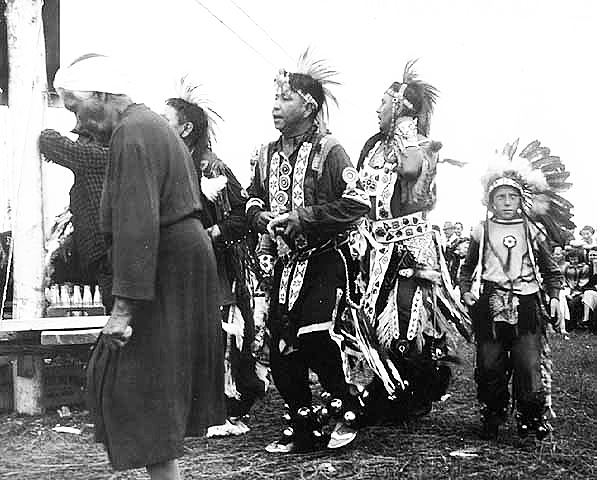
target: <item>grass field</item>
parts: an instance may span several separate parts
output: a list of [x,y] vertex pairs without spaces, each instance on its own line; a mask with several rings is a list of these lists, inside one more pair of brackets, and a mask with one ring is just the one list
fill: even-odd
[[[597,479],[597,336],[581,332],[571,334],[569,341],[557,336],[551,337],[555,371],[553,396],[557,418],[552,421],[555,431],[553,437],[539,444],[532,440],[522,442],[517,438],[515,423],[512,417],[497,442],[484,442],[478,438],[479,417],[475,403],[475,386],[472,378],[473,348],[468,346],[462,351],[466,363],[456,368],[450,398],[435,405],[431,414],[414,422],[388,427],[369,427],[361,431],[353,446],[344,451],[273,457],[262,448],[280,432],[281,402],[274,388],[254,409],[250,420],[251,432],[241,437],[213,439],[191,439],[186,441],[187,454],[181,459],[181,466],[186,479],[526,479]],[[0,416],[0,479],[54,480],[105,479],[119,480],[147,478],[144,470],[112,473],[103,449],[92,441],[93,429],[85,412],[76,412],[67,420],[54,413],[39,417]],[[81,434],[59,433],[51,430],[58,424],[80,428]]]

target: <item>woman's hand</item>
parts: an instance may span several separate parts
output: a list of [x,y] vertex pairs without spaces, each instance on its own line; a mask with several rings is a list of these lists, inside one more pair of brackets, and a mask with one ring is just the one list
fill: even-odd
[[117,350],[125,346],[131,338],[133,331],[131,326],[129,325],[133,317],[133,301],[125,298],[115,297],[114,306],[108,321],[102,330],[102,338],[109,348],[113,350]]

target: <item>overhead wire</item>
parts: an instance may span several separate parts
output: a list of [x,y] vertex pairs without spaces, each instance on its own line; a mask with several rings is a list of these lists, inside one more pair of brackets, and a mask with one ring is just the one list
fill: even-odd
[[243,38],[232,28],[222,20],[215,14],[206,6],[199,0],[193,0],[204,9],[214,18],[224,26],[242,42],[264,60],[269,64],[275,68],[277,66],[272,62],[264,55],[252,45]]
[[256,26],[268,37],[268,39],[272,41],[284,54],[288,56],[288,58],[293,60],[292,55],[279,43],[259,24],[243,9],[233,0],[228,0],[240,11]]
[[[263,54],[247,41],[224,21],[215,14],[199,0],[193,0],[203,8],[214,18],[233,34],[242,42],[270,65],[276,68],[280,67],[271,61]],[[246,12],[233,0],[229,0],[232,4],[246,16],[254,24],[283,52],[291,59],[293,58],[277,41]],[[347,103],[360,110],[368,110],[349,99],[344,99]]]

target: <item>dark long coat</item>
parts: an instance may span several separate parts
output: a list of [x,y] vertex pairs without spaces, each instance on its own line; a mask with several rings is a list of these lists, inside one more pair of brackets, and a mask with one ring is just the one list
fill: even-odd
[[215,257],[208,236],[198,218],[201,207],[199,188],[191,157],[183,143],[163,119],[142,105],[132,105],[124,112],[122,120],[113,133],[110,148],[110,159],[101,205],[102,227],[111,239],[111,251],[114,274],[113,295],[134,300],[138,306],[131,323],[133,334],[129,343],[117,352],[109,351],[100,339],[92,356],[88,371],[90,405],[96,425],[96,438],[105,444],[113,467],[117,469],[135,468],[167,461],[183,455],[183,436],[201,434],[204,427],[224,422],[223,352],[217,290]]

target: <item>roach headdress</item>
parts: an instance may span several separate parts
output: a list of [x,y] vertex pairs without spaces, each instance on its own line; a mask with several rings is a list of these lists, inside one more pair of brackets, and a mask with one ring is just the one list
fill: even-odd
[[318,122],[320,129],[324,131],[329,117],[329,106],[331,101],[337,106],[338,102],[334,94],[331,92],[330,87],[337,86],[341,84],[333,78],[338,75],[338,72],[329,66],[325,60],[321,59],[314,59],[312,55],[311,51],[308,47],[300,56],[298,60],[295,72],[290,72],[284,69],[279,70],[278,74],[275,80],[278,93],[283,94],[284,92],[293,91],[300,95],[307,104],[311,104],[317,114],[316,121]]
[[201,109],[204,113],[207,119],[207,126],[209,142],[211,144],[211,140],[215,140],[215,128],[219,120],[223,120],[221,116],[215,111],[211,103],[208,99],[201,84],[193,82],[188,73],[181,78],[177,86],[177,97],[184,101]]
[[501,154],[497,154],[495,160],[491,162],[486,173],[482,178],[482,183],[484,190],[484,204],[490,207],[493,192],[496,188],[506,185],[517,189],[521,195],[521,207],[523,215],[538,226],[554,241],[562,243],[564,236],[565,230],[575,228],[575,224],[571,221],[573,205],[559,194],[572,186],[567,180],[570,174],[566,169],[559,156],[552,156],[549,148],[541,145],[540,141],[536,140],[527,145],[516,157],[518,139],[512,144],[506,144]]
[[394,103],[393,114],[393,120],[402,115],[410,115],[417,118],[417,131],[422,135],[427,136],[429,132],[430,120],[434,106],[438,97],[438,91],[435,87],[420,79],[414,68],[417,60],[411,60],[406,63],[404,70],[402,81],[393,83],[385,93],[391,96]]

